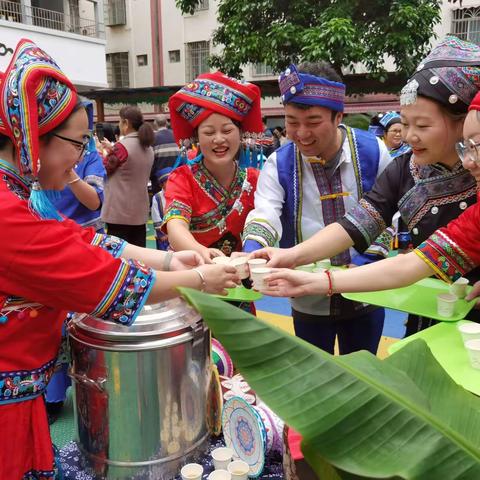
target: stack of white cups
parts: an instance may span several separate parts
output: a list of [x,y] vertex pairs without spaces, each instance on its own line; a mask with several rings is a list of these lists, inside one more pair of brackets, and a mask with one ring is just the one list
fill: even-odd
[[[208,480],[247,480],[249,471],[249,466],[246,462],[239,460],[233,460],[233,450],[226,447],[221,447],[213,450],[211,453],[215,470],[208,475]],[[203,468],[200,464],[191,463],[184,466],[181,470],[181,474],[182,480],[202,480]]]
[[208,480],[247,480],[249,471],[249,466],[247,463],[240,460],[233,460],[234,451],[230,448],[224,447],[214,449],[211,454],[215,469],[216,470],[209,475]]
[[257,258],[255,259],[248,260],[248,265],[250,273],[250,277],[252,281],[254,289],[260,291],[266,288],[264,281],[264,279],[267,275],[271,273],[271,269],[266,266],[267,260],[265,259]]
[[464,321],[466,322],[459,322],[457,327],[462,337],[464,344],[469,356],[470,362],[472,367],[476,369],[480,369],[480,324],[472,322]]

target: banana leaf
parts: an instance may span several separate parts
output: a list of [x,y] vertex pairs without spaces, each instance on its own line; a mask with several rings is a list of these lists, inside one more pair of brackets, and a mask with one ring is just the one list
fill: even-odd
[[264,402],[288,424],[303,435],[303,454],[321,480],[365,478],[373,479],[480,480],[480,399],[456,385],[436,361],[423,340],[411,342],[384,362],[364,351],[342,356],[333,356],[223,301],[191,289],[181,289],[184,296],[202,316],[220,342],[225,346],[237,368]]

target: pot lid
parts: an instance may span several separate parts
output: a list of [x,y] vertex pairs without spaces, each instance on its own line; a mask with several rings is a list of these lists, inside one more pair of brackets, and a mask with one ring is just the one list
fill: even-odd
[[201,319],[200,315],[182,299],[178,298],[156,304],[145,305],[131,326],[126,326],[116,322],[103,320],[86,314],[76,314],[71,321],[74,328],[91,337],[108,340],[134,342],[142,339],[147,340],[176,336],[192,330]]

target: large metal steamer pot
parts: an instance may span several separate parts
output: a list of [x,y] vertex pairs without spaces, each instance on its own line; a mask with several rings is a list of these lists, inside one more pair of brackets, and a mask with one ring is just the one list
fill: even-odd
[[178,474],[181,466],[204,451],[208,437],[205,417],[207,392],[210,379],[210,333],[199,315],[180,298],[144,308],[132,326],[128,327],[84,315],[77,315],[72,319],[69,329],[73,363],[70,374],[74,381],[75,417],[78,444],[97,478],[116,479],[143,479],[170,480]]

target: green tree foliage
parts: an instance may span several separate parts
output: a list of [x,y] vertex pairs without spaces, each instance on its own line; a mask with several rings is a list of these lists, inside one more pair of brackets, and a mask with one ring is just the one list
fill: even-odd
[[[342,68],[354,73],[357,65],[361,62],[372,75],[382,80],[385,76],[385,60],[388,56],[393,59],[396,70],[409,75],[429,49],[430,41],[434,36],[433,27],[440,21],[440,0],[219,0],[217,17],[219,25],[213,36],[213,44],[222,46],[221,54],[211,56],[211,65],[233,76],[240,75],[242,64],[264,62],[278,72],[293,62],[327,60],[338,70]],[[199,0],[176,0],[177,7],[185,13],[193,13]]]

